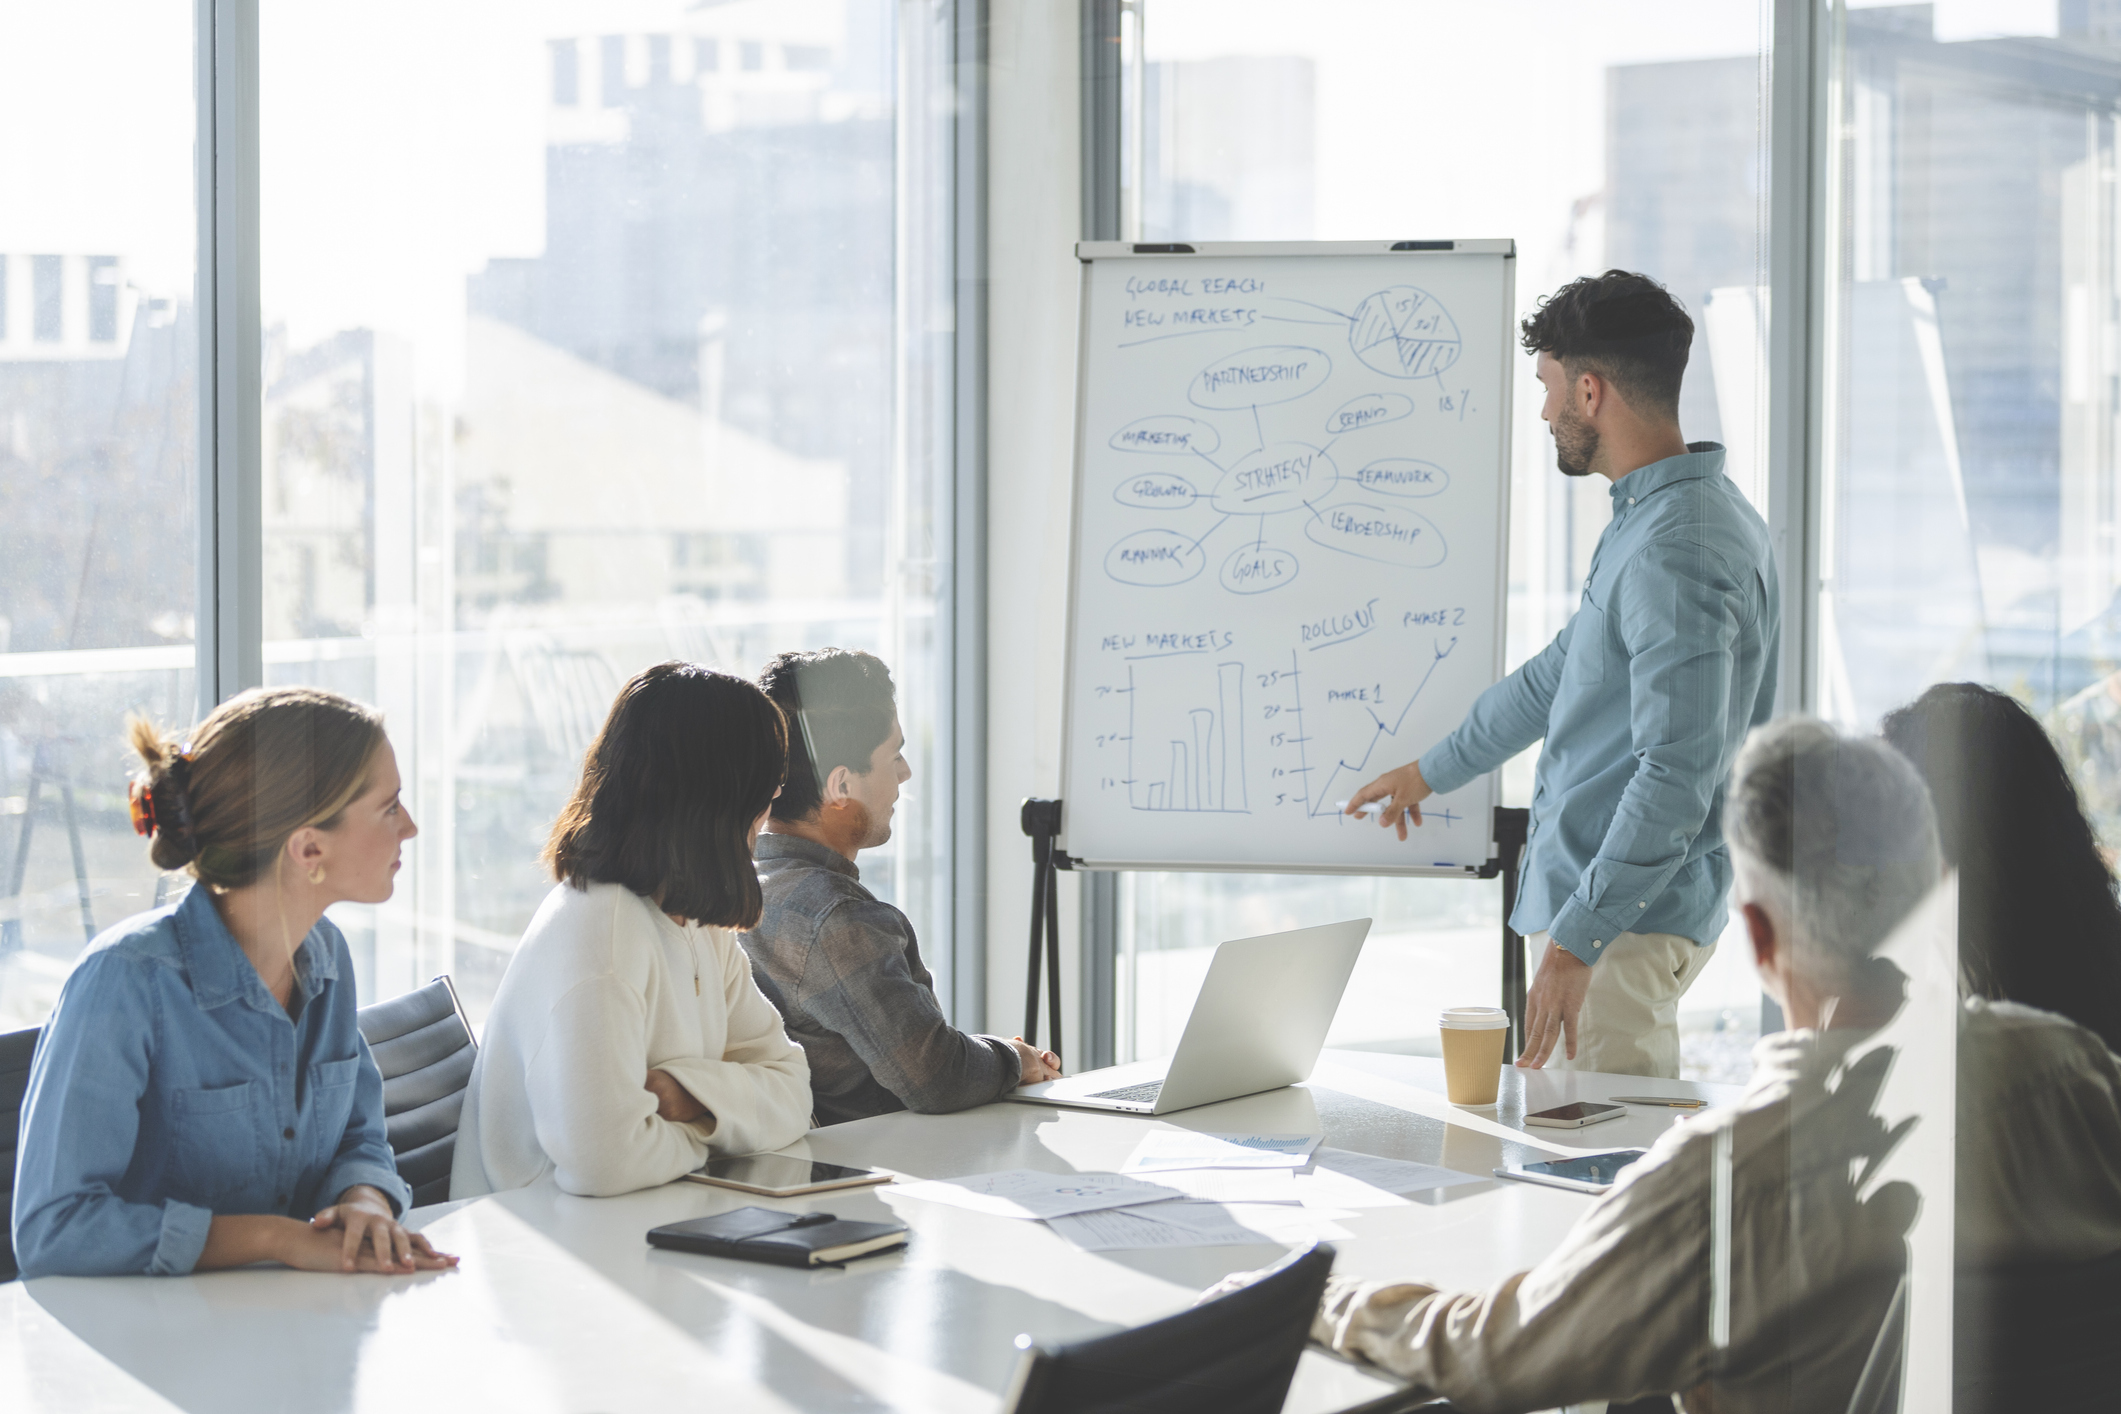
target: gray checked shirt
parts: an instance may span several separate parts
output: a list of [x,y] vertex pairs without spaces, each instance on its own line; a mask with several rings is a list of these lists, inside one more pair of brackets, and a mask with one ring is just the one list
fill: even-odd
[[823,1126],[890,1112],[948,1113],[991,1102],[1016,1087],[1022,1070],[1014,1048],[1007,1039],[958,1031],[945,1019],[909,919],[862,887],[857,866],[834,850],[796,835],[760,834],[754,851],[765,898],[760,925],[738,935],[752,962],[756,983],[779,1011],[810,1062],[815,1124]]

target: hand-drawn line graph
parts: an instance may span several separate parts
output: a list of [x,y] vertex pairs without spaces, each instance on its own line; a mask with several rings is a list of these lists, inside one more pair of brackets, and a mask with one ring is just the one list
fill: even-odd
[[[1409,715],[1438,668],[1458,645],[1459,639],[1455,636],[1447,642],[1433,645],[1433,657],[1417,685],[1390,725],[1372,708],[1364,706],[1375,727],[1357,760],[1349,761],[1345,755],[1336,760],[1322,785],[1308,792],[1307,813],[1312,819],[1323,814],[1334,814],[1335,789],[1343,771],[1351,777],[1350,788],[1358,788],[1368,780],[1369,764],[1379,743],[1387,736],[1397,738]],[[1308,739],[1312,734],[1306,725],[1302,732]]]
[[[1128,706],[1126,788],[1129,807],[1137,811],[1250,814],[1245,761],[1243,663],[1230,661],[1216,663],[1216,704],[1179,707],[1184,734],[1163,742],[1139,742],[1136,705],[1140,699],[1133,664],[1128,664],[1125,692]],[[1143,771],[1162,768],[1162,778],[1150,778]],[[1137,754],[1137,745],[1145,747],[1145,760]],[[1168,756],[1159,749],[1168,744]]]

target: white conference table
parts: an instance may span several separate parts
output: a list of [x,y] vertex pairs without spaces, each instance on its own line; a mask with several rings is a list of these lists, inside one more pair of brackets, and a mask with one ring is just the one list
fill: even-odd
[[[782,1202],[681,1182],[617,1199],[582,1199],[547,1185],[416,1212],[434,1242],[464,1258],[457,1273],[387,1278],[251,1269],[187,1277],[50,1278],[0,1285],[0,1409],[26,1414],[185,1410],[195,1414],[507,1409],[512,1414],[672,1414],[681,1411],[905,1410],[931,1414],[991,1414],[1013,1370],[1020,1331],[1052,1344],[1170,1316],[1226,1273],[1267,1265],[1286,1250],[1273,1245],[1082,1253],[1039,1224],[978,1214],[870,1188]],[[1506,1071],[1501,1104],[1482,1112],[1447,1105],[1439,1060],[1329,1050],[1309,1084],[1152,1120],[1002,1103],[951,1116],[890,1115],[815,1131],[798,1147],[819,1158],[934,1179],[995,1170],[1114,1171],[1148,1127],[1322,1133],[1330,1146],[1484,1174],[1499,1164],[1650,1144],[1682,1111],[1631,1107],[1628,1116],[1579,1131],[1521,1128],[1526,1109],[1623,1094],[1735,1098],[1735,1088],[1588,1073]],[[1343,1220],[1337,1270],[1480,1288],[1548,1254],[1591,1199],[1559,1190],[1491,1179],[1430,1192]],[[654,1250],[643,1239],[650,1227],[753,1203],[908,1222],[911,1247],[836,1270],[802,1270]],[[1396,1396],[1388,1378],[1311,1349],[1285,1407],[1299,1413],[1352,1409]]]

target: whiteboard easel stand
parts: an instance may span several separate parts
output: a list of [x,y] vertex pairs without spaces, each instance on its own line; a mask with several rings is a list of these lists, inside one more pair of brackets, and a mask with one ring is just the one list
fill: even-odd
[[1029,940],[1026,1011],[1022,1036],[1026,1043],[1037,1049],[1042,948],[1049,997],[1051,1049],[1058,1057],[1062,1038],[1057,871],[1073,868],[1074,861],[1054,843],[1060,831],[1062,806],[1059,801],[1027,797],[1021,804],[1020,821],[1023,832],[1033,840],[1034,872]]
[[[1023,1037],[1028,1044],[1037,1047],[1041,971],[1047,979],[1052,1048],[1058,1055],[1061,1033],[1057,871],[1074,869],[1077,862],[1054,843],[1061,826],[1063,801],[1028,797],[1022,802],[1020,820],[1023,832],[1033,840],[1034,874],[1027,968],[1027,994]],[[1496,854],[1477,871],[1476,878],[1502,880],[1501,933],[1501,998],[1509,1023],[1505,1057],[1521,1054],[1525,1044],[1526,966],[1522,937],[1510,924],[1518,894],[1520,869],[1529,834],[1529,810],[1516,807],[1496,807],[1493,814]]]

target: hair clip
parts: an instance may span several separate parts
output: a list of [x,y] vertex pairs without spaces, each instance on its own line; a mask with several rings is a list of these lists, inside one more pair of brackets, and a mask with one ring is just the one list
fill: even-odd
[[132,823],[137,835],[151,838],[157,827],[152,792],[136,780],[131,785],[129,792],[129,808]]

